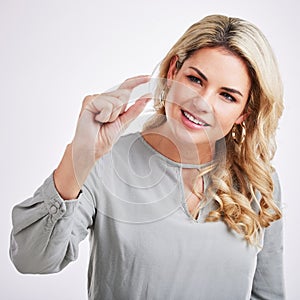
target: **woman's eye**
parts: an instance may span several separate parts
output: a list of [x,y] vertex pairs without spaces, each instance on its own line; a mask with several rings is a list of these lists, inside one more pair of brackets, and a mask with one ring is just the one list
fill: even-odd
[[202,81],[198,78],[194,76],[190,75],[188,76],[187,76],[190,81],[195,83],[198,84],[202,85]]
[[221,93],[221,95],[228,101],[232,102],[236,102],[236,99],[232,96],[229,94],[225,92]]

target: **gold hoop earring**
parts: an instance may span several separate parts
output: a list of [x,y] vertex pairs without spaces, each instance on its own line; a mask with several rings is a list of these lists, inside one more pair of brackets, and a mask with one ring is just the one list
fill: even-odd
[[166,96],[166,92],[165,87],[161,92],[160,97],[159,95],[159,100],[160,108],[163,108],[165,105]]
[[[246,125],[244,121],[240,124],[241,128],[241,133],[239,133],[237,128],[237,124],[236,124],[233,126],[231,134],[232,134],[232,137],[235,143],[239,145],[243,144],[244,140],[245,142],[246,134]],[[239,139],[238,137],[239,135]]]

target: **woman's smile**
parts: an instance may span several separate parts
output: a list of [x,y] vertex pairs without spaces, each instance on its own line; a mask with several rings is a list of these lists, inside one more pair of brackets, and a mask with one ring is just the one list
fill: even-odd
[[207,127],[212,126],[206,122],[201,118],[192,114],[189,112],[185,110],[181,109],[182,115],[182,121],[184,125],[192,129],[204,129],[202,128]]

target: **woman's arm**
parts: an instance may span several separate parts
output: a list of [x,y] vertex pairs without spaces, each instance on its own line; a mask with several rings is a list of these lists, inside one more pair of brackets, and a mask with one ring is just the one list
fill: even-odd
[[[281,219],[272,223],[269,227],[265,229],[263,248],[258,255],[257,260],[257,265],[253,283],[251,299],[256,300],[260,299],[281,300],[285,299],[285,294],[283,270],[283,221]],[[281,209],[281,193],[280,186],[277,174],[275,173],[273,177],[274,183],[274,200]]]
[[148,94],[143,96],[127,109],[129,97],[133,89],[139,85],[149,81],[149,76],[138,76],[126,80],[114,91],[98,95],[88,96],[84,99],[77,126],[75,136],[71,144],[67,148],[61,161],[54,174],[54,179],[56,187],[63,199],[67,200],[76,198],[91,169],[97,160],[110,150],[114,144],[129,125],[143,110],[147,103],[151,98]]
[[75,260],[78,256],[79,243],[85,238],[88,233],[89,228],[93,225],[93,219],[95,212],[93,193],[88,187],[95,181],[96,175],[93,170],[82,189],[82,192],[78,199],[68,201],[64,201],[60,196],[55,187],[52,175],[46,179],[42,186],[38,189],[32,197],[15,206],[12,212],[13,229],[11,234],[10,257],[17,269],[22,273],[52,273],[57,272],[64,268],[69,262]]
[[50,176],[31,198],[14,207],[12,214],[13,226],[11,238],[10,256],[16,267],[22,273],[47,273],[58,272],[71,261],[78,257],[78,244],[88,234],[88,230],[93,224],[93,218],[95,213],[94,196],[97,190],[96,161],[108,152],[123,132],[129,125],[142,111],[150,98],[145,96],[139,99],[127,109],[127,105],[132,89],[141,84],[149,81],[149,76],[138,76],[127,80],[116,90],[108,93],[85,97],[77,125],[75,136],[71,144],[67,146],[65,153],[58,167],[54,172],[54,176]]

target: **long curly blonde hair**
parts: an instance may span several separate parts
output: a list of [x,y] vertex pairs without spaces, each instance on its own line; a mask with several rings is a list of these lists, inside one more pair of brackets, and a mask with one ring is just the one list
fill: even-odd
[[[234,142],[231,131],[222,141],[225,145],[226,156],[225,165],[215,164],[215,168],[202,171],[199,176],[203,176],[205,172],[210,172],[211,184],[204,195],[197,190],[197,182],[195,182],[194,191],[202,199],[213,197],[219,207],[207,216],[206,221],[215,221],[222,220],[232,229],[243,235],[248,242],[252,243],[258,239],[260,229],[269,226],[271,222],[281,218],[281,213],[273,198],[274,184],[272,178],[273,169],[271,162],[276,150],[275,135],[279,119],[283,110],[283,88],[276,60],[269,44],[265,37],[257,27],[245,20],[219,15],[212,15],[204,18],[190,27],[171,49],[161,63],[158,78],[166,78],[172,57],[177,56],[179,61],[178,68],[197,50],[207,47],[221,47],[243,59],[247,66],[252,84],[249,98],[245,108],[249,114],[246,120],[246,138],[242,144],[238,145]],[[146,128],[156,127],[166,120],[164,108],[160,105],[159,94],[169,92],[162,80],[156,91],[155,104],[158,113],[147,123]],[[238,125],[235,129],[235,135],[240,137],[242,128]],[[200,205],[194,212],[195,216],[199,213]],[[258,204],[258,212],[254,207],[253,202]]]

